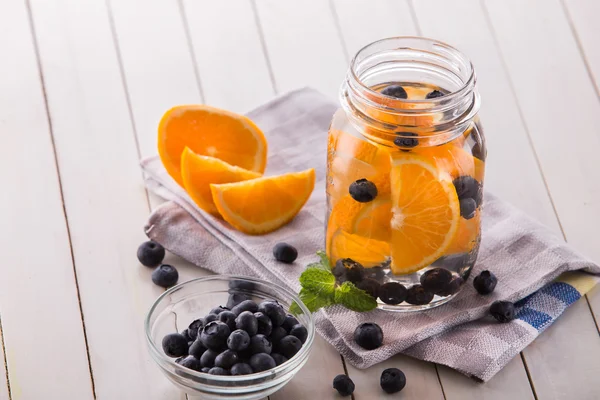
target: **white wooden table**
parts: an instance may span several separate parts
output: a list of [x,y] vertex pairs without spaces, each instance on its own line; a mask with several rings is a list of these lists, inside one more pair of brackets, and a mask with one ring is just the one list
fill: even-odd
[[[149,211],[161,201],[145,193],[138,158],[155,154],[156,123],[164,111],[174,104],[203,102],[243,113],[276,94],[308,84],[335,98],[351,56],[366,42],[393,35],[424,35],[452,43],[471,56],[477,69],[483,102],[482,117],[490,147],[486,187],[539,219],[596,261],[600,261],[600,90],[599,1],[595,0],[180,0],[0,0],[0,180],[4,184],[0,200],[2,212],[0,286],[1,345],[0,399],[128,399],[185,399],[160,373],[147,354],[141,327],[145,312],[161,290],[150,282],[150,270],[137,264],[135,249],[144,239],[142,228]],[[362,372],[345,363],[331,346],[318,337],[311,360],[298,376],[270,400],[325,399],[338,397],[331,388],[332,377],[346,369],[356,384],[355,399],[387,398],[378,388],[379,374],[384,367],[397,366],[405,371],[409,383],[398,399],[599,399],[600,366],[600,290],[596,289],[575,305],[488,384],[477,384],[450,369],[400,356]],[[182,281],[209,273],[169,255],[168,260],[179,267]]]

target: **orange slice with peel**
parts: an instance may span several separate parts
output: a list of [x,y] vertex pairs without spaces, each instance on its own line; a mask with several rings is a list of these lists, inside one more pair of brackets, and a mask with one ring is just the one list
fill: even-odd
[[341,229],[337,229],[331,236],[331,240],[328,244],[327,253],[333,265],[338,259],[345,258],[350,258],[368,268],[379,265],[387,260],[390,253],[390,247],[389,243],[353,234],[348,233]]
[[238,182],[258,178],[262,176],[261,174],[228,164],[226,162],[213,157],[197,155],[187,147],[183,151],[181,158],[181,175],[184,187],[189,195],[199,208],[209,213],[219,215],[218,211],[213,201],[210,184],[216,184]]
[[158,130],[158,152],[162,162],[170,176],[183,186],[181,174],[181,155],[185,147],[189,147],[194,153],[218,158],[232,165],[263,174],[266,165],[267,149],[267,142],[262,132],[249,118],[235,113],[203,105],[180,105],[172,108],[165,113],[160,122]]
[[248,234],[262,234],[274,231],[292,220],[304,205],[313,191],[315,182],[315,172],[313,168],[305,171],[269,177],[264,177],[235,183],[217,184],[210,185],[214,203],[221,216],[236,229]]
[[456,146],[454,142],[450,142],[443,145],[432,147],[426,147],[418,149],[413,153],[422,155],[434,161],[439,169],[448,172],[453,179],[466,175],[471,176],[480,182],[482,182],[484,174],[484,162],[470,154],[470,152],[460,147]]
[[[360,203],[354,200],[351,196],[347,195],[340,200],[333,208],[328,221],[328,231],[331,236],[338,228],[352,234],[383,241],[389,241],[391,237],[391,231],[390,222],[392,217],[391,208],[391,202],[388,190],[388,196],[383,196],[379,195],[374,201],[367,203]],[[326,238],[329,241],[331,237]]]
[[446,171],[438,169],[435,163],[425,157],[414,154],[399,154],[394,157],[391,173],[392,201],[392,227],[391,250],[392,261],[391,268],[394,274],[410,274],[430,264],[445,253],[454,239],[459,224],[460,212],[458,197],[450,176]]

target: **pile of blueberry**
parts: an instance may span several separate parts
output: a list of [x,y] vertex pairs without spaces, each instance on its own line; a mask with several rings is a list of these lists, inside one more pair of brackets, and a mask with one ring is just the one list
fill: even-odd
[[178,364],[196,371],[217,375],[245,375],[265,371],[283,363],[295,356],[308,338],[308,331],[294,316],[287,314],[282,306],[274,300],[265,300],[258,304],[243,293],[231,292],[226,308],[221,306],[212,309],[205,317],[194,320],[183,332],[169,334],[164,337],[162,343],[163,351],[167,356],[175,358]]

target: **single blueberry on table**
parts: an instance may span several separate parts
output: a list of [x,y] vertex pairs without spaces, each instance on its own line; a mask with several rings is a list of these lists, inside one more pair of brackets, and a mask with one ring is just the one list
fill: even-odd
[[463,198],[465,199],[461,199],[459,203],[460,207],[460,215],[464,218],[468,220],[474,217],[476,213],[477,205],[477,203],[475,199],[471,198]]
[[178,333],[173,333],[165,336],[162,341],[162,347],[164,352],[167,356],[175,358],[183,356],[188,354],[188,340],[182,334]]
[[250,358],[249,363],[251,367],[254,372],[260,372],[274,368],[276,364],[275,360],[269,355],[264,353],[258,353],[260,354],[255,354]]
[[227,340],[227,345],[229,349],[236,351],[240,351],[244,350],[248,348],[250,344],[250,336],[246,331],[239,329],[233,331],[230,335]]
[[489,294],[493,292],[496,286],[498,281],[495,275],[489,271],[485,270],[480,273],[479,275],[474,278],[473,283],[474,287],[479,294],[485,295]]
[[512,321],[515,317],[515,309],[514,304],[508,301],[495,301],[490,308],[490,312],[493,317],[499,322],[504,323]]
[[271,356],[274,360],[276,363],[276,365],[280,365],[289,360],[288,359],[288,358],[278,353],[272,353]]
[[238,363],[234,365],[233,365],[230,370],[231,375],[235,376],[238,375],[246,375],[254,373],[250,365],[245,363]]
[[189,355],[179,362],[179,364],[187,368],[189,368],[196,371],[201,371],[202,367],[201,365],[201,361],[195,357],[191,355]]
[[444,93],[438,90],[433,90],[433,91],[429,93],[426,95],[426,99],[432,99],[442,97],[444,96]]
[[359,179],[350,184],[349,189],[349,193],[352,198],[356,201],[361,203],[365,203],[373,201],[377,197],[378,191],[376,185],[372,182],[368,180],[363,178],[364,179]]
[[189,348],[189,354],[193,356],[198,359],[202,358],[201,357],[207,349],[201,341],[202,340],[196,339]]
[[434,268],[425,272],[420,278],[421,285],[428,291],[435,294],[439,292],[444,290],[451,282],[453,277],[451,272],[446,269],[442,268]]
[[235,364],[239,362],[239,358],[237,353],[233,350],[227,349],[218,355],[215,359],[215,366],[227,369],[231,368]]
[[250,296],[244,293],[237,292],[233,292],[229,295],[226,307],[231,310],[232,309],[243,301],[250,300]]
[[356,285],[359,289],[363,290],[369,294],[372,297],[376,299],[378,296],[378,294],[380,286],[379,282],[373,279],[365,278],[357,283]]
[[397,132],[398,137],[394,139],[393,143],[398,147],[404,148],[407,151],[412,148],[418,146],[419,142],[417,138],[418,134],[411,132]]
[[425,289],[422,285],[414,285],[408,289],[407,297],[405,301],[410,304],[415,305],[424,305],[429,303],[433,300],[434,294]]
[[302,342],[296,336],[288,335],[281,339],[278,345],[277,350],[279,353],[283,355],[289,359],[293,357],[302,347]]
[[407,99],[408,97],[407,93],[403,87],[399,85],[389,85],[381,91],[382,94],[391,97],[398,99]]
[[273,249],[273,254],[276,260],[285,263],[289,263],[287,264],[293,263],[296,259],[298,255],[297,249],[293,246],[287,243],[282,242],[276,244]]
[[202,366],[202,367],[206,367],[210,368],[214,367],[215,360],[216,358],[219,354],[219,352],[214,350],[208,349],[202,355],[200,359]]
[[167,264],[163,264],[154,270],[151,275],[153,283],[164,288],[168,288],[175,285],[177,283],[179,275],[177,270],[172,266]]
[[235,321],[236,323],[236,328],[246,331],[250,336],[256,335],[258,330],[258,322],[256,318],[252,312],[248,311],[245,311],[238,315]]
[[303,345],[306,341],[308,336],[308,331],[306,327],[305,327],[301,324],[297,324],[290,330],[289,334],[298,338],[301,342]]
[[265,300],[258,305],[258,311],[268,316],[271,320],[273,326],[281,326],[284,322],[286,318],[286,312],[282,306],[278,302],[271,300]]
[[210,369],[208,373],[212,375],[230,375],[230,372],[226,369],[219,367],[214,367]]
[[271,333],[273,329],[272,321],[271,320],[268,316],[261,312],[257,312],[253,314],[256,318],[258,322],[258,329],[257,333],[260,334],[267,336],[271,335]]
[[283,324],[282,325],[283,329],[285,329],[288,333],[292,328],[292,327],[298,324],[299,322],[297,319],[297,318],[290,314],[287,314]]
[[137,257],[141,264],[148,267],[155,267],[161,264],[165,256],[165,250],[162,245],[156,242],[152,241],[146,241],[140,245],[137,251]]
[[380,380],[380,385],[383,390],[389,394],[395,393],[401,391],[405,387],[406,383],[406,377],[404,373],[400,370],[396,368],[388,368],[383,371]]
[[251,312],[252,313],[259,311],[258,309],[258,305],[252,300],[245,300],[240,303],[234,307],[231,311],[235,314],[239,316],[242,312],[247,311]]
[[396,305],[402,303],[406,299],[408,291],[405,286],[397,282],[388,282],[380,286],[378,293],[378,295],[382,302],[391,305]]
[[355,389],[355,385],[352,380],[348,376],[344,374],[340,374],[335,377],[333,381],[333,388],[338,391],[340,396],[345,397],[352,395]]
[[261,334],[257,334],[251,338],[250,347],[252,354],[257,354],[261,353],[270,354],[272,350],[272,344],[266,336]]
[[375,323],[363,323],[358,326],[355,330],[354,335],[354,339],[357,344],[363,348],[368,350],[372,350],[377,348],[381,346],[383,342],[383,332],[379,325]]
[[218,314],[218,320],[224,323],[229,327],[230,331],[234,331],[236,328],[236,322],[235,324],[236,315],[232,312],[227,310]]
[[228,326],[224,323],[220,321],[213,321],[206,325],[202,331],[200,338],[203,345],[209,349],[219,350],[225,346],[228,338],[230,334],[230,330]]

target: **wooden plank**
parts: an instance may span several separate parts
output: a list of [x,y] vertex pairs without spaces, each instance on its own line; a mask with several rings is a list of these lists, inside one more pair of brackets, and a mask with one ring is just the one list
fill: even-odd
[[[2,92],[0,99],[0,128],[4,142],[0,149],[0,178],[7,189],[0,197],[0,206],[4,211],[0,240],[4,265],[0,287],[0,303],[2,307],[2,337],[13,399],[46,399],[49,393],[56,398],[93,399],[93,393],[77,291],[69,243],[69,234],[63,211],[60,188],[34,45],[25,2],[0,2],[0,52],[5,55],[0,63],[0,85]],[[8,398],[6,374],[1,370],[0,397]],[[60,360],[60,368],[48,367]]]
[[266,58],[264,54],[256,21],[250,1],[244,0],[234,0],[206,1],[184,0],[185,17],[187,22],[205,99],[213,106],[226,108],[236,112],[246,112],[272,97],[273,91]]
[[328,2],[320,0],[310,0],[291,2],[284,2],[276,0],[256,0],[256,7],[276,85],[278,91],[283,92],[306,86],[310,86],[318,89],[333,99],[337,99],[339,88],[344,78],[347,67],[347,63],[330,7]]
[[600,28],[597,22],[597,16],[600,15],[600,2],[587,0],[564,0],[566,15],[570,18],[571,26],[575,33],[582,51],[582,55],[591,73],[596,89],[598,95],[600,95],[600,48],[597,43],[597,39],[600,35]]
[[[484,3],[511,78],[511,83],[520,106],[566,237],[569,242],[596,261],[600,260],[600,252],[594,239],[599,214],[600,172],[596,149],[600,148],[600,136],[596,134],[600,121],[600,105],[564,13],[558,1],[539,1],[519,2],[510,0],[500,3],[489,1]],[[584,300],[571,313],[578,313],[572,324],[564,323],[565,317],[537,340],[540,351],[524,350],[536,389],[554,388],[573,397],[585,398],[589,391],[589,382],[594,379],[600,355],[600,345],[593,318],[586,310]],[[560,97],[571,101],[557,102],[555,89],[557,82],[569,82],[561,86]],[[600,308],[597,290],[589,297],[596,309]],[[564,131],[569,133],[568,145],[564,145]],[[556,360],[560,360],[560,373],[555,366]],[[550,389],[544,393],[551,395]]]
[[4,336],[3,334],[1,320],[0,321],[0,374],[0,400],[9,400],[10,396],[9,391],[9,384],[7,378],[8,373],[7,360],[5,352]]
[[101,1],[46,0],[30,2],[39,47],[63,188],[66,211],[71,231],[73,250],[88,338],[90,356],[98,398],[166,399],[175,397],[178,390],[163,378],[147,352],[142,326],[143,318],[152,301],[162,290],[150,283],[151,270],[140,266],[135,258],[135,248],[145,239],[142,230],[147,214],[147,204],[139,170],[135,141],[105,2]]

